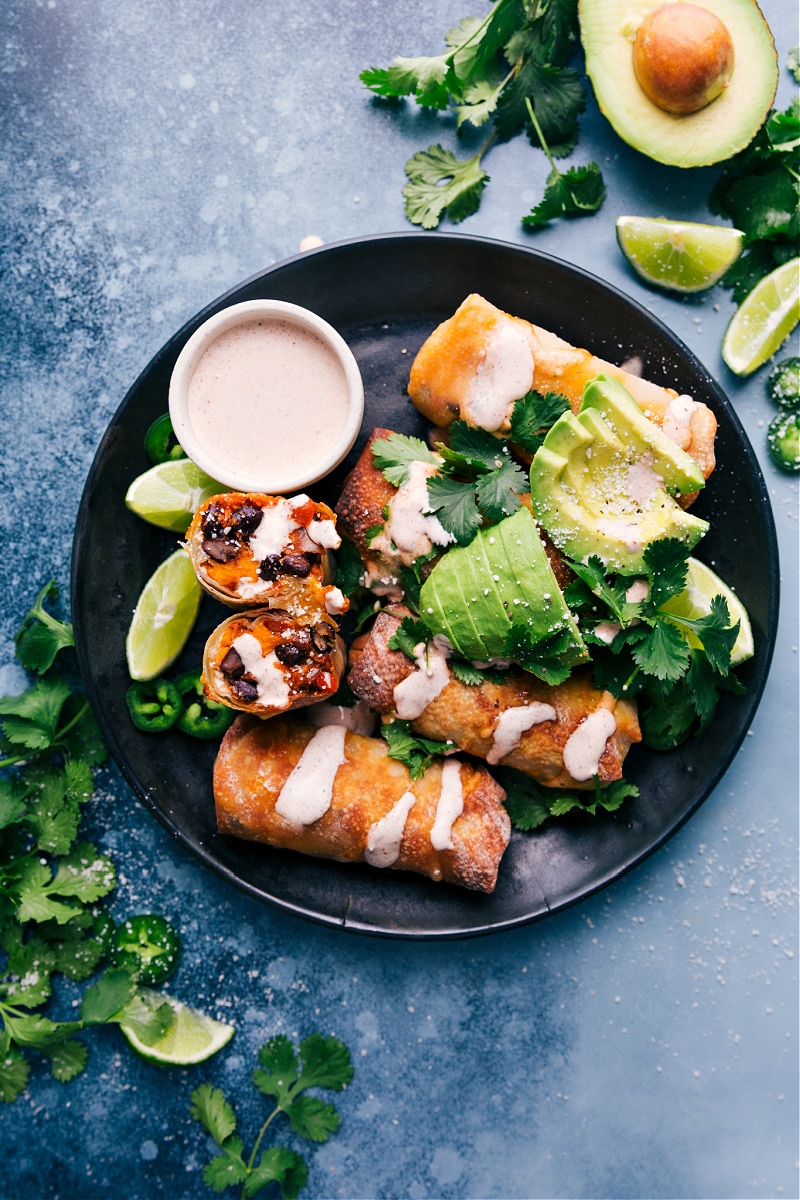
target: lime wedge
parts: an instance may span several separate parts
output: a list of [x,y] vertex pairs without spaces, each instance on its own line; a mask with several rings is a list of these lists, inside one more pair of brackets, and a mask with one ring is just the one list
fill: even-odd
[[722,346],[722,357],[732,371],[741,376],[749,375],[778,350],[800,320],[800,256],[783,264],[764,277],[744,299],[732,317],[724,336]]
[[210,497],[228,490],[225,486],[212,479],[189,459],[159,463],[132,481],[125,498],[125,503],[129,509],[150,523],[180,533],[186,532],[194,512]]
[[136,604],[126,640],[126,652],[129,674],[134,681],[149,680],[161,674],[179,655],[194,625],[201,597],[201,590],[188,554],[183,548],[177,550],[158,567],[146,584]]
[[144,1058],[151,1062],[163,1065],[188,1066],[205,1061],[228,1043],[234,1034],[234,1027],[214,1019],[167,994],[151,993],[143,990],[142,995],[156,1003],[166,1000],[175,1012],[175,1019],[166,1034],[153,1044],[148,1044],[141,1039],[136,1029],[121,1022],[120,1027],[128,1043]]
[[[662,605],[661,611],[683,617],[696,619],[709,614],[711,610],[711,601],[714,596],[721,595],[727,603],[732,626],[739,622],[740,628],[731,653],[731,666],[752,657],[754,650],[753,634],[747,611],[733,591],[706,565],[693,558],[689,558],[685,590]],[[687,631],[685,635],[690,643],[695,646],[699,644],[693,634]]]
[[683,293],[692,293],[706,290],[719,280],[741,253],[744,235],[741,231],[730,227],[635,216],[619,216],[616,222],[617,239],[623,253],[638,274],[648,283]]

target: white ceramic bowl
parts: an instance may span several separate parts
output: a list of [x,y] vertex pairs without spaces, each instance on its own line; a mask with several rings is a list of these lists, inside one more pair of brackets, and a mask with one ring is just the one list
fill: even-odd
[[[206,473],[232,490],[280,495],[300,491],[335,468],[354,444],[362,423],[364,407],[363,382],[354,355],[340,334],[328,323],[308,309],[280,300],[262,299],[230,305],[204,322],[184,345],[175,364],[169,386],[169,410],[176,437],[187,455]],[[273,350],[286,351],[286,338],[311,353],[293,352],[292,367],[295,391],[274,373]],[[311,370],[318,358],[335,386],[327,391],[312,379]],[[199,373],[200,362],[215,342],[215,355],[224,345],[226,357],[210,371],[211,358],[207,356]],[[233,383],[240,368],[246,367],[247,380]],[[216,390],[212,397],[205,381],[213,374]],[[309,368],[308,381],[301,375],[307,360]],[[262,372],[257,355],[264,354]],[[205,387],[202,402],[197,398]]]

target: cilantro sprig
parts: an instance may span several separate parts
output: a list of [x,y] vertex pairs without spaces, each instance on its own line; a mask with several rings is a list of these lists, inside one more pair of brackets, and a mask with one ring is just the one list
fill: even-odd
[[283,1200],[294,1200],[308,1180],[308,1168],[301,1154],[285,1146],[274,1145],[262,1150],[262,1144],[271,1124],[280,1113],[286,1114],[294,1134],[320,1144],[339,1128],[340,1116],[334,1105],[314,1095],[305,1094],[311,1089],[343,1090],[352,1079],[353,1069],[348,1050],[340,1040],[315,1033],[304,1039],[299,1045],[299,1056],[288,1036],[276,1035],[260,1047],[258,1054],[259,1066],[252,1073],[253,1082],[261,1093],[274,1099],[275,1104],[260,1129],[249,1155],[245,1156],[244,1142],[238,1132],[235,1110],[221,1090],[203,1082],[191,1092],[190,1114],[212,1137],[220,1151],[206,1166],[203,1173],[204,1182],[216,1192],[241,1185],[241,1200],[254,1196],[269,1184],[278,1183]]
[[35,681],[19,695],[0,698],[0,1016],[0,1101],[12,1102],[26,1089],[31,1071],[30,1051],[44,1055],[55,1079],[66,1083],[85,1068],[89,1050],[80,1035],[96,1024],[127,1024],[151,1044],[164,1035],[175,1019],[172,1007],[157,996],[143,999],[135,971],[108,966],[83,992],[75,1021],[54,1020],[38,1011],[52,999],[57,974],[81,984],[106,965],[114,923],[103,902],[117,883],[112,861],[79,836],[82,806],[93,796],[93,769],[104,761],[106,750],[89,705],[69,671],[61,671],[60,653],[75,645],[71,625],[55,617],[46,606],[58,598],[54,582],[41,590],[14,641],[20,664],[37,673]]
[[623,778],[601,787],[599,778],[595,775],[593,790],[567,789],[546,787],[516,770],[501,767],[495,769],[496,779],[506,791],[505,806],[514,827],[524,831],[532,831],[539,828],[550,818],[563,816],[569,813],[578,812],[593,816],[602,811],[611,813],[617,811],[626,799],[638,796],[639,788]]
[[710,192],[709,207],[714,214],[727,218],[745,234],[743,253],[723,277],[722,285],[730,288],[736,303],[740,303],[761,278],[796,255],[800,226],[800,100],[796,96],[784,111],[772,110],[767,120],[751,143],[726,164]]
[[455,116],[457,132],[467,125],[492,131],[477,151],[463,160],[437,143],[411,156],[405,168],[408,181],[403,189],[407,218],[426,229],[435,228],[445,216],[457,223],[476,212],[490,178],[482,163],[492,144],[525,133],[533,145],[542,147],[552,166],[543,204],[522,222],[529,228],[562,215],[578,215],[598,209],[605,193],[597,163],[559,173],[552,160],[570,154],[578,139],[579,119],[586,105],[586,87],[578,72],[568,65],[578,38],[578,0],[497,0],[484,19],[467,17],[447,32],[444,52],[436,56],[396,57],[390,67],[365,69],[359,78],[378,97],[391,101],[411,96],[421,107]]
[[382,723],[380,732],[387,744],[389,756],[405,765],[412,780],[420,779],[436,757],[454,752],[455,747],[452,742],[428,739],[414,733],[411,720],[397,718]]
[[[698,617],[685,617],[666,610],[663,605],[685,590],[689,548],[679,540],[666,538],[652,543],[645,552],[646,594],[642,600],[628,600],[631,579],[606,575],[602,560],[591,556],[587,563],[569,562],[585,589],[572,585],[566,591],[568,602],[577,610],[586,639],[593,643],[595,682],[618,696],[638,697],[644,742],[658,749],[674,748],[694,732],[701,733],[715,713],[720,691],[744,691],[731,670],[731,654],[739,632],[739,622],[732,623],[727,603],[721,594],[711,598],[709,614]],[[619,629],[607,648],[593,635],[593,629],[610,618]]]
[[449,429],[449,445],[437,444],[438,457],[434,456],[420,440],[398,434],[373,443],[373,457],[375,464],[389,482],[400,487],[407,477],[409,463],[415,459],[436,463],[438,468],[427,480],[429,509],[436,514],[443,528],[454,537],[458,544],[467,544],[485,522],[494,523],[515,512],[520,507],[520,496],[530,489],[525,473],[512,457],[508,442],[482,430],[472,428],[460,420],[452,423]]

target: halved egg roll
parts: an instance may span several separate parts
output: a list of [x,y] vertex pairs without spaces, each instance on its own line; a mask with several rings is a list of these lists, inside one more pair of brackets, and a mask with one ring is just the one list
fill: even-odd
[[216,628],[206,643],[203,659],[203,682],[206,695],[226,706],[264,718],[329,699],[338,689],[346,664],[346,648],[332,621],[323,617],[304,622],[279,609],[259,609],[231,616]]
[[456,418],[492,432],[508,434],[513,404],[531,389],[541,393],[553,391],[563,394],[577,413],[585,384],[601,373],[616,379],[626,387],[647,416],[697,462],[706,478],[714,471],[716,419],[707,406],[669,388],[661,387],[572,345],[544,328],[504,312],[474,292],[464,300],[453,316],[439,325],[422,345],[412,365],[408,390],[413,403],[434,425],[445,428]]
[[331,586],[336,571],[332,553],[341,543],[333,510],[303,494],[290,499],[258,493],[231,493],[214,495],[197,510],[187,532],[186,543],[200,585],[220,602],[235,608],[262,606],[289,608],[296,612],[343,612],[348,605],[338,588]]
[[369,634],[359,638],[351,649],[347,682],[355,695],[380,713],[411,721],[411,729],[421,737],[450,742],[458,749],[492,763],[515,768],[546,786],[591,788],[596,773],[603,784],[619,779],[630,744],[642,740],[635,704],[594,688],[589,670],[576,670],[564,683],[551,687],[527,672],[511,668],[497,683],[495,673],[477,685],[462,684],[447,667],[447,651],[433,641],[421,650],[416,664],[402,651],[389,648],[389,642],[401,623],[403,613],[385,610],[378,616]]
[[267,722],[238,717],[224,737],[215,763],[213,781],[219,832],[319,857],[412,871],[489,894],[495,887],[499,864],[510,837],[510,821],[503,805],[505,792],[484,768],[453,758],[432,762],[421,778],[412,781],[406,766],[389,757],[384,739],[361,736],[335,724],[316,728],[290,717]]

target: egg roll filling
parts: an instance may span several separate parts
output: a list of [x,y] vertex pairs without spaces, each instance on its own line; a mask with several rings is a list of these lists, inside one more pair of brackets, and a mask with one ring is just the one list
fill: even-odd
[[224,704],[261,715],[268,715],[328,699],[338,688],[344,661],[343,647],[334,625],[326,619],[303,625],[281,609],[254,611],[230,618],[214,631],[206,647],[203,679],[207,694]]
[[341,544],[333,512],[327,505],[315,502],[303,495],[289,499],[257,493],[227,493],[213,497],[196,512],[187,534],[187,544],[199,581],[220,600],[239,606],[260,604],[289,595],[330,611],[342,611],[343,599],[338,589],[329,588],[334,572],[331,552]]

